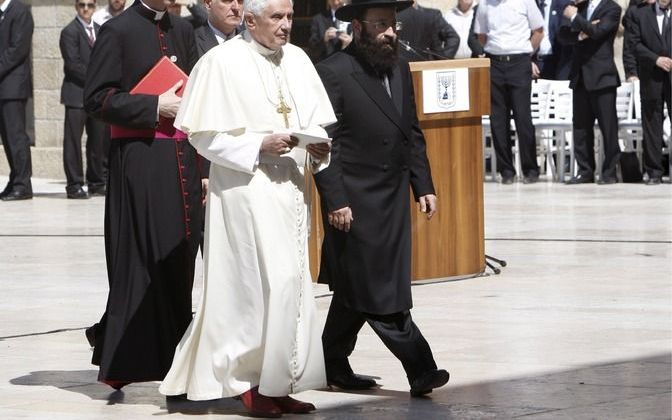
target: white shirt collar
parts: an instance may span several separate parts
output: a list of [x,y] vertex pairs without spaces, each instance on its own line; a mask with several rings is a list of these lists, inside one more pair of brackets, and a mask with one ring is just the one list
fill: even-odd
[[94,27],[94,23],[92,19],[90,23],[86,23],[78,14],[76,17],[76,18],[82,25],[85,28],[83,29],[88,29],[89,27],[93,29]]
[[468,16],[472,13],[474,8],[477,4],[476,2],[473,2],[470,7],[466,12],[462,12],[457,5],[454,8],[454,12],[459,15],[462,16]]
[[208,19],[207,23],[210,28],[213,32],[218,41],[219,45],[220,44],[226,41],[231,38],[235,35],[235,27],[230,34],[227,35],[218,29],[213,26],[209,20]]
[[12,0],[5,0],[0,6],[0,11],[2,11],[4,13],[8,7],[11,1]]

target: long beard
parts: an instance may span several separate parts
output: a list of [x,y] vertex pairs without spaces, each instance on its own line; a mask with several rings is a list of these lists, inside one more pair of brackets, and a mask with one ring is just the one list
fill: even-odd
[[356,45],[361,57],[369,63],[378,74],[389,73],[397,63],[399,54],[398,47],[398,38],[390,39],[386,37],[379,40],[374,37],[365,29],[363,29]]

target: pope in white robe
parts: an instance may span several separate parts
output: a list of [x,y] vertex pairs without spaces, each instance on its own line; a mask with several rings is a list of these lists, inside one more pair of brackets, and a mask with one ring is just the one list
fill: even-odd
[[[302,148],[282,144],[276,153],[263,152],[265,138],[272,134],[302,132],[326,139],[324,127],[336,121],[328,96],[310,60],[301,49],[288,43],[276,48],[268,48],[259,42],[248,22],[248,30],[205,54],[192,70],[174,126],[189,134],[189,140],[200,154],[211,161],[206,217],[204,262],[205,280],[201,302],[194,319],[177,347],[172,366],[159,390],[166,395],[186,394],[189,400],[207,400],[241,395],[258,385],[258,393],[270,397],[280,397],[306,390],[326,387],[326,381],[321,339],[321,327],[318,323],[309,270],[307,237],[309,223],[308,200],[305,189],[304,171],[319,171],[328,165],[328,152],[317,160]],[[289,4],[289,0],[268,0],[267,4]],[[284,44],[274,35],[271,45]]]

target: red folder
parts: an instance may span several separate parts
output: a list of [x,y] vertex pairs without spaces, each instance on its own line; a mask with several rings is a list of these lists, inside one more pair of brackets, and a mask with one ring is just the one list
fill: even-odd
[[[183,80],[183,85],[177,90],[176,94],[181,97],[189,77],[175,64],[167,56],[162,56],[159,60],[149,71],[130,91],[131,94],[144,94],[159,95],[165,92],[174,86],[179,80]],[[182,137],[183,133],[173,127],[174,119],[159,117],[159,122],[155,130],[158,136],[171,138],[178,137]]]
[[147,94],[158,95],[164,93],[173,86],[180,80],[184,81],[182,87],[177,91],[177,95],[181,97],[183,90],[187,83],[188,77],[183,71],[166,56],[163,56],[136,85],[130,92],[132,94]]

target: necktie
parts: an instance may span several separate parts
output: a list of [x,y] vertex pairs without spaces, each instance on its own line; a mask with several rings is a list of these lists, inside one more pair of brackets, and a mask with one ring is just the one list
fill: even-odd
[[88,35],[88,42],[90,46],[93,46],[95,41],[94,33],[93,28],[92,26],[89,26],[85,29],[87,29]]
[[545,17],[545,11],[546,5],[545,0],[541,0],[540,2],[539,0],[538,6],[542,15],[542,17]]

